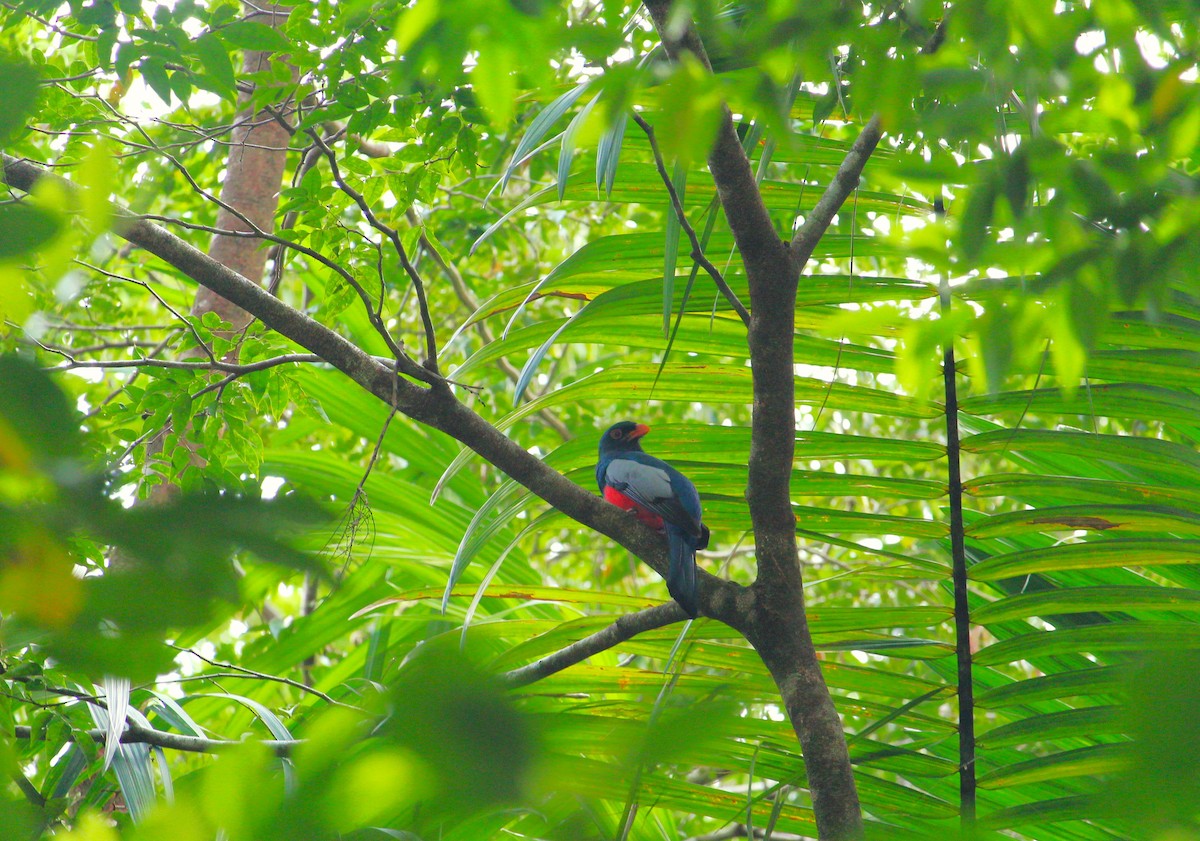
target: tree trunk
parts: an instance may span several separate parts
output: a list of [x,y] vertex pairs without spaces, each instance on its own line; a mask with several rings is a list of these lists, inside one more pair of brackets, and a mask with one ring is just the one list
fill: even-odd
[[770,589],[759,588],[745,633],[769,670],[781,694],[787,714],[800,743],[820,839],[838,840],[863,838],[862,816],[841,720],[823,678],[808,626],[797,571],[794,591],[781,590],[777,584]]
[[[779,689],[802,750],[820,839],[838,841],[863,837],[862,816],[841,721],[824,680],[806,620],[790,490],[795,444],[794,338],[796,294],[801,271],[836,210],[858,182],[858,174],[874,147],[874,131],[857,143],[801,229],[807,240],[786,244],[775,229],[726,106],[708,162],[723,209],[746,270],[751,306],[747,338],[753,375],[752,439],[746,494],[752,521],[758,568],[749,615],[732,620],[761,655]],[[711,71],[705,48],[694,27],[673,19],[672,0],[644,0],[668,54],[674,59],[687,52]]]
[[[255,113],[250,106],[252,92],[242,91],[234,129],[229,135],[228,156],[220,197],[223,206],[218,211],[216,227],[223,230],[272,233],[287,157],[291,134],[272,113],[264,109]],[[269,253],[265,242],[255,237],[239,237],[217,234],[210,245],[209,256],[257,284],[262,284]],[[198,318],[211,311],[232,325],[223,335],[233,338],[254,320],[249,313],[206,287],[199,286],[190,313]],[[286,20],[287,9],[268,5],[256,8],[248,4],[244,7],[249,18],[275,27]],[[257,73],[271,68],[272,53],[264,51],[247,51],[244,56],[243,74]],[[144,469],[150,473],[162,453],[168,433],[165,429],[146,443]],[[160,481],[151,488],[149,499],[153,504],[176,498],[180,491],[173,482]],[[178,430],[178,446],[189,448],[191,463],[202,462],[188,436],[189,430]],[[236,344],[226,355],[226,361],[236,361],[238,350]],[[185,353],[185,358],[203,356],[202,349],[194,348]]]
[[[250,233],[254,228],[272,234],[291,134],[271,112],[264,109],[255,113],[250,110],[250,93],[242,92],[236,124],[231,134],[225,176],[222,182],[221,201],[237,214],[223,207],[218,212],[216,228]],[[269,253],[265,243],[255,238],[215,235],[209,250],[209,256],[245,277],[261,285]],[[238,332],[252,320],[248,313],[205,287],[199,287],[192,309],[194,316],[214,311]],[[271,52],[247,51],[244,56],[243,73],[250,74],[268,69],[272,63]],[[256,14],[254,19],[273,27],[286,19],[287,9],[265,5],[260,7],[267,15]],[[247,4],[247,13],[252,14],[255,10]],[[253,226],[248,225],[238,214],[245,217]]]

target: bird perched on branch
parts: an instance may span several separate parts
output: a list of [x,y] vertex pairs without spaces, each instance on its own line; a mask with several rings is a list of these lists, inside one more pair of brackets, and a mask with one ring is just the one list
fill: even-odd
[[669,565],[666,580],[669,593],[691,618],[696,618],[698,611],[695,552],[708,546],[709,530],[703,523],[699,495],[693,483],[669,464],[644,452],[641,447],[641,438],[650,431],[647,425],[624,420],[610,427],[600,440],[596,477],[601,493],[607,501],[635,514],[639,521],[667,534],[669,549]]

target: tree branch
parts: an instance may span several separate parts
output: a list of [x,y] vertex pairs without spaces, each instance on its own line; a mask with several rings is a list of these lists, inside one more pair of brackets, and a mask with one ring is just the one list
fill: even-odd
[[[162,748],[197,753],[215,753],[242,745],[243,741],[213,739],[166,732],[129,723],[120,739],[122,744],[145,744]],[[289,757],[296,745],[302,744],[304,740],[261,740],[256,743],[269,747],[277,757]],[[107,736],[106,731],[98,728],[82,731],[73,731],[68,735],[69,741],[78,741],[78,737],[84,734],[94,742],[105,743]],[[17,724],[12,733],[16,739],[29,740],[33,738],[32,727]]]
[[213,370],[242,375],[264,370],[281,365],[293,363],[311,363],[326,361],[315,354],[287,354],[251,363],[237,364],[218,360],[207,362],[190,362],[174,360],[151,359],[93,360],[78,360],[63,350],[47,346],[39,342],[37,344],[45,350],[65,356],[68,361],[47,370],[56,371],[90,368],[108,369],[117,368],[147,368],[151,367],[172,369],[195,370]]
[[[785,245],[773,225],[757,184],[748,158],[736,131],[729,108],[723,104],[715,143],[708,156],[708,162],[725,215],[749,275],[778,276],[777,268],[786,258]],[[645,0],[644,4],[650,13],[668,55],[676,62],[683,53],[690,53],[706,68],[711,71],[711,65],[700,39],[692,26],[676,27],[671,20],[671,0]],[[755,308],[754,294],[751,294],[751,310]],[[786,273],[778,279],[785,283],[788,279]]]
[[730,287],[721,273],[706,257],[695,230],[686,217],[682,203],[669,174],[655,136],[654,130],[639,113],[633,112],[631,116],[647,136],[660,177],[666,187],[676,215],[691,244],[691,258],[710,275],[718,289],[737,313],[748,328],[751,315]]
[[[709,168],[747,274],[751,315],[747,339],[751,358],[754,397],[747,491],[759,570],[743,632],[760,655],[778,687],[804,755],[813,807],[822,839],[860,839],[863,834],[862,816],[842,724],[826,685],[807,622],[790,493],[795,447],[795,304],[800,271],[840,205],[857,184],[860,171],[878,139],[878,120],[870,122],[805,226],[799,244],[808,250],[797,256],[775,231],[728,111],[725,107],[714,146],[708,155]],[[687,51],[711,69],[699,38],[690,21],[671,14],[672,0],[644,0],[666,49],[674,60]]]
[[508,671],[501,676],[502,681],[508,688],[518,688],[540,680],[578,663],[598,653],[611,648],[643,632],[662,627],[688,617],[675,601],[669,602],[620,616],[609,626],[533,663]]
[[[346,374],[353,382],[412,419],[449,434],[567,516],[615,540],[662,575],[668,566],[665,537],[556,472],[458,400],[445,380],[437,380],[429,389],[397,376],[394,370],[336,333],[166,231],[114,204],[115,234],[163,259],[188,277],[246,310],[266,325]],[[739,629],[754,597],[747,588],[700,571],[699,592],[702,613]],[[57,178],[30,162],[3,154],[3,180],[12,187],[28,192],[39,178]],[[433,375],[407,356],[397,361],[401,374],[427,378]],[[64,189],[79,189],[69,181],[58,179]]]
[[[166,644],[176,651],[189,654],[211,666],[224,669],[228,669],[235,673],[233,677],[249,678],[281,683],[297,689],[305,693],[315,695],[331,705],[364,712],[361,708],[335,700],[327,694],[303,683],[284,677],[257,671],[233,664],[213,660],[199,653],[193,649],[176,645],[171,643]],[[189,676],[201,680],[207,676],[201,675]]]
[[863,128],[823,194],[803,224],[796,232],[791,242],[791,255],[799,270],[803,268],[834,217],[851,193],[857,188],[862,170],[876,147],[882,135],[880,116],[874,115]]

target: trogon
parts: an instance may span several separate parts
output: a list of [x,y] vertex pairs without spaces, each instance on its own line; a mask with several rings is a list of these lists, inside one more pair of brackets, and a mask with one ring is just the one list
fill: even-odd
[[596,477],[601,493],[607,501],[635,514],[639,521],[667,534],[670,562],[665,582],[671,595],[691,618],[696,618],[698,612],[695,552],[708,546],[709,530],[703,523],[699,495],[693,483],[669,464],[644,452],[641,447],[641,438],[650,431],[647,425],[625,420],[610,427],[600,440]]

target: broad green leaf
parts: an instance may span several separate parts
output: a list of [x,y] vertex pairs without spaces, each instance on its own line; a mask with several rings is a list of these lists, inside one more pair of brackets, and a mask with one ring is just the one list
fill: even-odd
[[291,42],[275,28],[259,22],[250,20],[240,20],[223,27],[216,34],[232,46],[248,50],[271,51],[284,51],[292,47]]
[[984,708],[1018,706],[1046,701],[1078,697],[1099,697],[1107,699],[1120,694],[1122,687],[1122,676],[1116,667],[1094,667],[1076,671],[1067,671],[1015,681],[987,690],[976,695],[976,704]]
[[1200,563],[1200,540],[1112,539],[1100,539],[1085,542],[1065,544],[1039,549],[1030,549],[996,556],[973,565],[968,571],[970,578],[980,581],[992,581],[1037,573],[1133,566],[1153,566]]
[[992,728],[978,736],[978,745],[987,748],[1031,744],[1040,742],[1123,735],[1125,728],[1121,707],[1113,706],[1096,706],[1037,715],[1008,724]]
[[5,79],[5,107],[0,113],[0,144],[7,144],[11,137],[22,134],[21,130],[26,119],[33,111],[38,99],[40,74],[34,66],[24,61],[13,60],[6,56],[0,59],[0,78]]
[[966,527],[966,534],[972,538],[981,539],[1033,532],[1078,531],[1101,532],[1152,532],[1196,536],[1200,535],[1200,515],[1165,507],[1144,505],[1112,505],[1094,504],[1088,505],[1043,507],[1031,510],[994,515],[977,521]]
[[8,259],[20,256],[34,251],[54,238],[62,227],[62,221],[60,217],[46,209],[26,202],[11,202],[0,205],[0,225],[5,232],[5,237],[0,240],[0,259]]
[[1128,746],[1121,744],[1109,744],[1081,748],[1041,757],[981,775],[978,780],[979,787],[986,789],[996,789],[1019,786],[1071,777],[1094,776],[1117,773],[1129,767]]
[[1012,596],[991,603],[972,612],[972,622],[987,624],[1037,616],[1050,616],[1073,613],[1098,612],[1162,611],[1189,613],[1200,610],[1200,592],[1176,587],[1141,586],[1117,587],[1094,586],[1058,589]]
[[994,665],[1075,652],[1099,653],[1191,650],[1200,648],[1200,625],[1181,622],[1157,622],[1143,621],[1045,631],[1026,634],[994,643],[978,652],[973,661],[980,665]]

